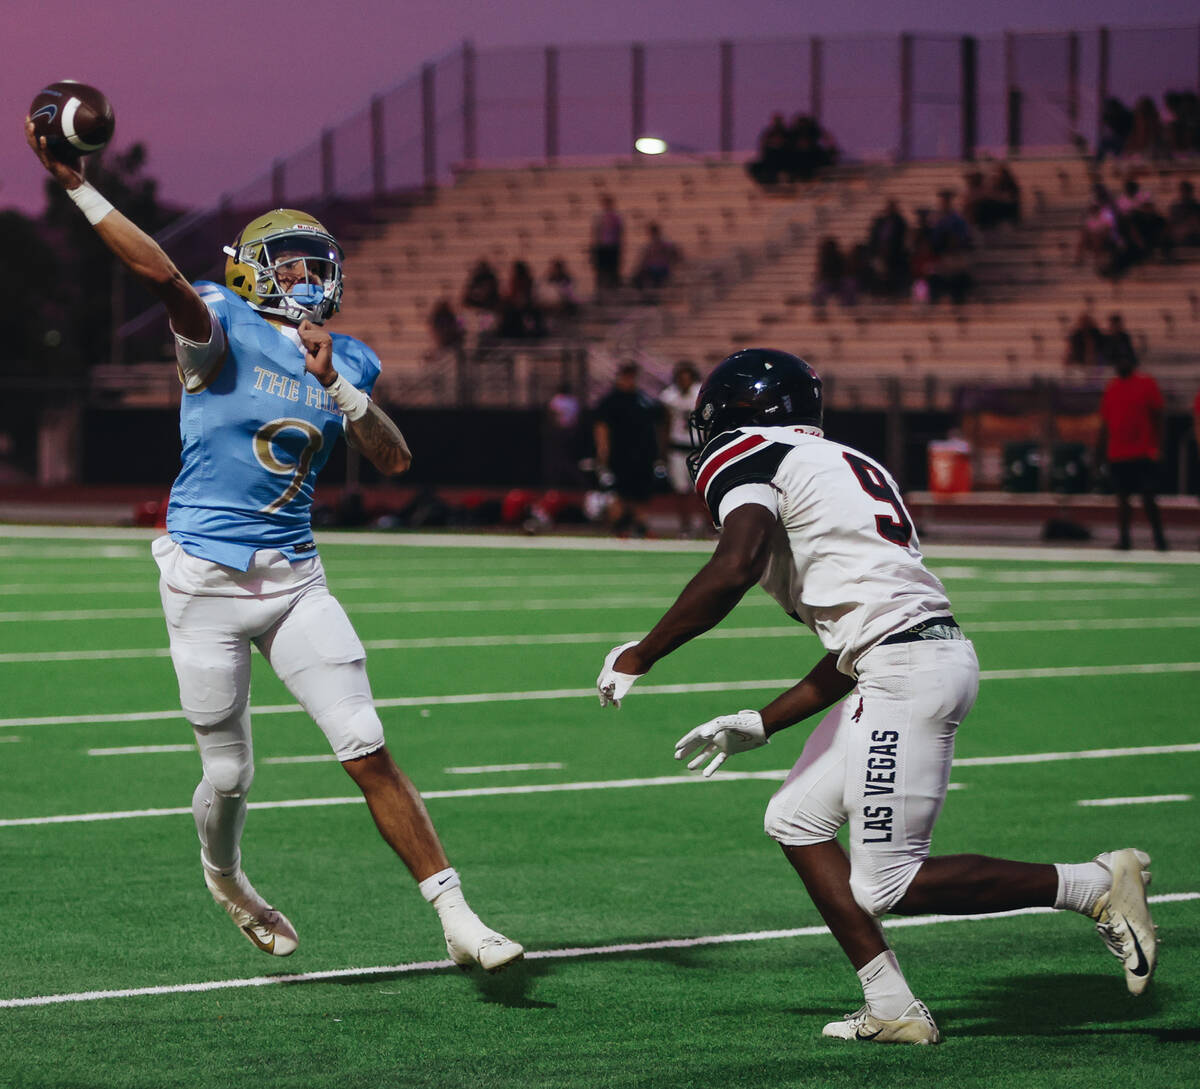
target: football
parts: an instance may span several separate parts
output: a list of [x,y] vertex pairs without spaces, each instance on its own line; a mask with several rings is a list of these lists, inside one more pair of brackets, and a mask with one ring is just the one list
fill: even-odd
[[112,106],[104,94],[92,86],[72,80],[62,80],[47,85],[34,97],[29,113],[37,136],[45,136],[49,153],[59,159],[72,159],[102,150],[112,138],[115,122]]

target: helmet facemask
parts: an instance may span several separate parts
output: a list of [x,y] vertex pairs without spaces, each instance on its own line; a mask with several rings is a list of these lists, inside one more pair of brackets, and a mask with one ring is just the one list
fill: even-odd
[[248,228],[234,245],[223,248],[230,260],[227,266],[227,284],[246,299],[260,313],[277,316],[295,324],[307,319],[320,325],[339,309],[342,290],[342,251],[335,239],[314,223],[280,222],[275,230],[256,231]]

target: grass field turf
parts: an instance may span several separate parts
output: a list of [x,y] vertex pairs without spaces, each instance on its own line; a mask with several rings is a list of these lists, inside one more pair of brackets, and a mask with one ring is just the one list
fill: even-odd
[[[495,978],[446,969],[437,921],[377,836],[346,775],[332,761],[272,762],[327,753],[324,739],[257,657],[254,680],[257,774],[252,804],[352,799],[348,803],[255,809],[244,837],[247,872],[298,926],[301,948],[285,962],[262,956],[240,937],[203,890],[188,805],[199,767],[193,750],[89,756],[89,750],[186,745],[146,539],[128,535],[70,536],[0,536],[0,921],[0,1085],[17,1087],[322,1086],[1089,1086],[1111,1076],[1138,1087],[1194,1083],[1200,976],[1197,899],[1156,903],[1163,962],[1150,994],[1135,1001],[1085,919],[1053,914],[905,925],[890,934],[915,991],[931,1006],[948,1039],[940,1049],[857,1047],[819,1038],[821,1024],[859,1005],[857,983],[783,858],[760,831],[771,780],[688,781],[670,755],[676,737],[717,712],[764,704],[780,683],[803,674],[820,653],[816,640],[755,590],[720,629],[660,664],[618,712],[601,712],[590,690],[605,650],[650,625],[703,559],[697,552],[589,547],[481,548],[455,543],[330,538],[321,546],[330,581],[368,646],[372,681],[393,752],[421,788],[474,907],[531,950],[526,964]],[[1200,750],[1195,709],[1200,688],[1200,564],[1073,555],[1034,560],[932,552],[931,564],[943,578],[985,670],[979,702],[959,736],[953,789],[935,835],[935,852],[975,851],[1047,861],[1080,859],[1133,843],[1152,852],[1157,896],[1200,893],[1195,849]],[[731,773],[782,773],[800,752],[804,725],[725,765]],[[800,934],[671,948],[549,955],[569,950],[793,930]],[[1184,750],[999,764],[992,757],[1174,746]],[[167,992],[13,1007],[11,1001],[145,987]],[[12,822],[154,809],[184,812],[57,823]],[[464,796],[459,791],[569,784],[593,788]],[[233,986],[256,977],[344,973],[285,985]],[[554,763],[562,767],[461,774],[454,767]],[[1188,800],[1081,807],[1079,801],[1166,796]]]

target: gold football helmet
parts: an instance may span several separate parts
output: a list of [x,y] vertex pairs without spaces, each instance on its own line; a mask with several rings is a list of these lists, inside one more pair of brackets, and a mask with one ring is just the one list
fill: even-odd
[[305,319],[321,324],[339,309],[343,286],[342,274],[343,250],[318,220],[304,212],[288,209],[275,209],[251,221],[241,232],[232,245],[223,247],[226,256],[225,281],[227,287],[244,298],[260,313],[276,316],[297,324]]

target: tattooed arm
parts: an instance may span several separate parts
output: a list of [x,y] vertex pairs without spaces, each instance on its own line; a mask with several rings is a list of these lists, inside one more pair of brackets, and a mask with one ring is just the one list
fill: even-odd
[[402,434],[396,425],[380,407],[371,401],[365,415],[358,420],[346,422],[346,439],[382,472],[393,475],[403,473],[410,467],[412,459],[411,453]]
[[345,433],[348,441],[386,475],[401,474],[411,466],[412,456],[401,432],[387,414],[365,395],[344,381],[333,366],[332,337],[322,328],[305,319],[299,324],[297,332],[306,350],[305,367],[333,396],[345,414]]

